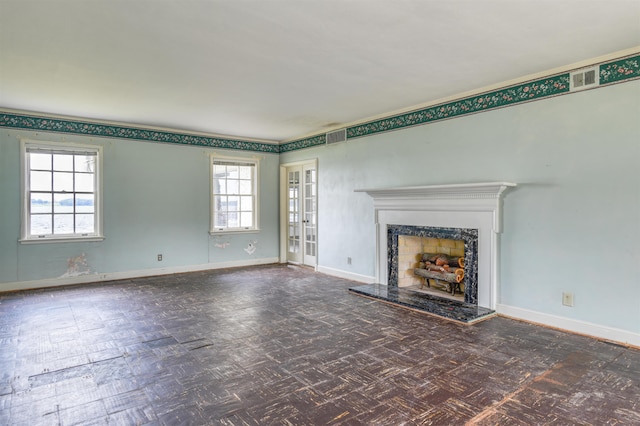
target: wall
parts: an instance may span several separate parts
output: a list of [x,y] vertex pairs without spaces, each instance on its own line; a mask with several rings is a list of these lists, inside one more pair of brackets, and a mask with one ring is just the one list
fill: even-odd
[[[365,193],[354,193],[354,189],[492,181],[512,181],[520,186],[507,193],[504,202],[504,231],[501,238],[499,310],[515,316],[592,334],[619,333],[609,338],[640,343],[640,80],[629,82],[415,127],[282,154],[282,163],[318,158],[319,212],[319,268],[367,278],[375,275],[375,234],[372,201]],[[575,307],[562,306],[562,292],[574,293]]]
[[[157,143],[6,129],[0,130],[0,290],[62,284],[74,281],[68,278],[58,279],[68,274],[69,259],[84,255],[87,265],[74,272],[89,273],[77,279],[83,281],[146,275],[216,267],[278,261],[278,155]],[[103,221],[105,240],[101,242],[78,242],[35,244],[20,244],[20,189],[19,138],[83,143],[103,146],[103,190],[104,212]],[[209,235],[210,185],[209,153],[215,152],[226,154],[260,158],[260,233],[213,237]],[[245,250],[252,241],[257,249],[251,254]],[[157,254],[163,254],[163,262],[157,261]]]

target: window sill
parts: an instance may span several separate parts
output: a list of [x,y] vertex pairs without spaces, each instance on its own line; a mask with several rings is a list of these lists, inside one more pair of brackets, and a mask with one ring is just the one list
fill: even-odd
[[259,233],[261,229],[252,228],[254,229],[248,229],[220,230],[210,230],[209,233],[212,236],[216,235],[235,234],[244,234]]
[[29,239],[21,239],[17,241],[22,244],[31,244],[54,243],[69,243],[76,242],[74,243],[83,242],[101,242],[106,238],[102,236],[91,236],[89,237],[77,237],[55,238]]

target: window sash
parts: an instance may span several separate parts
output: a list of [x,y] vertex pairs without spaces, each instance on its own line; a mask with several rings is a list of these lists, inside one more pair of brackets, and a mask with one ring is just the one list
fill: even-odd
[[257,229],[258,218],[257,213],[257,174],[258,166],[257,162],[251,161],[231,159],[214,159],[212,161],[212,207],[211,232],[248,231]]
[[[23,163],[24,171],[24,188],[23,241],[36,241],[74,239],[101,238],[99,175],[101,171],[99,161],[100,147],[67,146],[37,142],[24,142],[24,155]],[[45,154],[51,157],[42,159],[36,165],[32,162],[34,154]],[[87,158],[94,159],[87,163]],[[70,159],[59,156],[70,156]]]

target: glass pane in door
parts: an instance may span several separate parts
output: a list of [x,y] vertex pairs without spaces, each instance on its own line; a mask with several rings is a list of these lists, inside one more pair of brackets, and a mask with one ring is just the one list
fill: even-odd
[[298,230],[300,226],[300,184],[300,171],[290,171],[288,174],[288,226],[289,230],[288,235],[288,251],[291,253],[300,253],[300,236]]
[[316,228],[316,199],[315,195],[316,185],[316,169],[306,169],[305,172],[304,186],[305,184],[304,199],[304,224],[305,230],[304,234],[305,238],[305,255],[315,257],[317,249]]

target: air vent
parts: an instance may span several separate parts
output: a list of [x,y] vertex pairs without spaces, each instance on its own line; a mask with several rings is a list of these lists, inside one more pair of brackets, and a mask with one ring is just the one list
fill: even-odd
[[331,144],[346,141],[346,129],[340,129],[342,130],[333,131],[335,132],[326,133],[326,144]]
[[599,78],[598,67],[591,67],[593,68],[584,69],[570,73],[570,91],[575,91],[582,90],[598,86],[599,84]]

